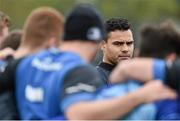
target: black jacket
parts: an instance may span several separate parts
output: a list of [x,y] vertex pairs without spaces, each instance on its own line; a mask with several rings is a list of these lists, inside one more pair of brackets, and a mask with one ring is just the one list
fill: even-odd
[[112,65],[104,62],[100,62],[102,63],[98,64],[98,66],[96,66],[97,69],[101,77],[101,81],[106,85],[109,85],[108,78],[109,80],[109,75],[110,75],[115,66],[116,65]]

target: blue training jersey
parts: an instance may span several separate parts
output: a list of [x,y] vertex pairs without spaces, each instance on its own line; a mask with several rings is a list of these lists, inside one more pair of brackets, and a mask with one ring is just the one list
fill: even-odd
[[[126,95],[127,94],[130,92],[137,90],[139,87],[140,89],[141,84],[136,81],[130,80],[132,81],[128,81],[121,84],[111,85],[108,86],[108,88],[105,88],[101,90],[97,96],[97,100],[107,99],[109,98],[113,98]],[[126,115],[123,117],[119,119],[123,120],[121,119],[126,120],[151,120],[155,119],[156,113],[157,111],[155,105],[152,103],[148,103],[150,104],[143,104],[137,107],[130,112]]]
[[53,48],[46,50],[39,53],[38,54],[27,57],[21,61],[16,70],[16,95],[18,106],[19,112],[20,110],[20,115],[22,119],[50,119],[56,117],[63,116],[63,111],[62,113],[60,102],[61,104],[61,99],[60,92],[62,88],[63,79],[67,73],[69,71],[77,66],[85,64],[85,63],[77,54],[69,52],[62,52],[54,48]]

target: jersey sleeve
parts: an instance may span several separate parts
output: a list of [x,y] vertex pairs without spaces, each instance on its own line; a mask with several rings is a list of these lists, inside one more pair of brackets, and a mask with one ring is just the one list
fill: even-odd
[[65,77],[63,86],[63,90],[61,94],[61,100],[62,98],[61,105],[62,111],[64,111],[71,105],[78,102],[83,101],[90,100],[94,99],[96,90],[103,85],[102,81],[100,80],[100,76],[97,74],[99,74],[95,68],[89,65],[85,65],[83,66],[77,67],[69,72]]
[[167,64],[166,69],[166,81],[169,86],[174,89],[178,91],[180,91],[180,86],[179,88],[180,84],[179,81],[180,83],[180,60],[175,60],[173,63]]
[[154,59],[153,62],[153,70],[152,68],[153,74],[153,79],[156,79],[165,80],[166,68],[166,62],[163,60],[158,59]]

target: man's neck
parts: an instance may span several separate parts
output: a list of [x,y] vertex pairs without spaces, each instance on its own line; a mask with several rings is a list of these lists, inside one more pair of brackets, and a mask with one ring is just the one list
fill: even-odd
[[30,54],[36,53],[44,49],[43,47],[34,48],[26,46],[22,46],[15,52],[14,57],[15,58],[20,58],[26,56]]
[[89,52],[87,50],[89,49],[84,46],[83,45],[80,41],[80,43],[78,42],[65,42],[60,46],[60,50],[65,51],[67,51],[72,52],[77,54],[82,58],[89,63],[90,61],[91,63],[91,58]]

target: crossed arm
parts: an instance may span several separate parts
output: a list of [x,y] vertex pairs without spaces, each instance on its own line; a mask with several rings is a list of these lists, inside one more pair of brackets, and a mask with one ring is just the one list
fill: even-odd
[[144,58],[137,58],[135,59],[134,59],[120,63],[117,67],[118,68],[115,68],[110,77],[110,81],[111,83],[115,83],[122,82],[129,79],[134,79],[143,82],[148,82],[152,80],[158,79],[163,81],[163,83],[167,85],[176,90],[179,90],[180,72],[180,61],[178,60],[175,61],[171,63],[156,59]]
[[[117,119],[122,117],[129,112],[139,105],[145,103],[149,103],[157,100],[169,98],[175,98],[176,96],[173,92],[168,89],[159,81],[154,81],[146,84],[142,87],[133,92],[131,92],[126,95],[119,97],[109,99],[99,100],[95,100],[94,95],[96,95],[96,91],[95,90],[102,86],[97,83],[100,82],[97,74],[93,69],[89,69],[85,67],[84,69],[80,69],[72,72],[70,73],[68,78],[65,78],[64,89],[62,96],[63,94],[63,100],[61,105],[62,109],[65,113],[66,117],[69,119],[92,119]],[[83,84],[87,87],[93,87],[88,89],[95,89],[94,91],[90,90],[87,90],[78,86],[79,84]],[[73,91],[66,91],[70,89],[74,89],[74,93]],[[152,88],[156,88],[153,91]],[[81,73],[81,76],[77,76],[80,75]],[[161,93],[161,95],[158,94]]]

